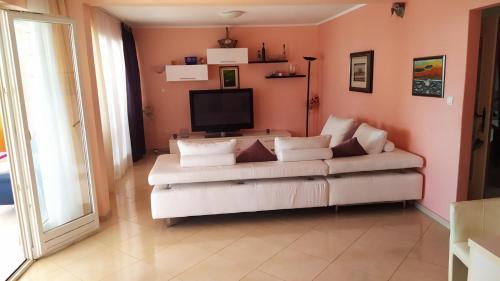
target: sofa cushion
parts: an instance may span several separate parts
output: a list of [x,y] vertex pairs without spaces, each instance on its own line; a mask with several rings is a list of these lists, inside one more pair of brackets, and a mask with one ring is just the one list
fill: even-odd
[[231,139],[229,140],[219,141],[197,142],[186,140],[180,140],[177,142],[180,154],[183,155],[208,155],[221,154],[234,153],[236,146],[236,139]]
[[366,155],[367,153],[359,143],[359,142],[356,137],[354,137],[332,148],[332,154],[333,158],[349,157]]
[[271,152],[258,140],[243,151],[239,153],[237,157],[236,158],[236,163],[255,162],[276,161],[277,159],[276,155]]
[[285,150],[281,150],[277,152],[277,156],[279,161],[300,161],[317,160],[332,159],[332,150],[329,148],[313,148],[311,149],[301,149]]
[[233,180],[259,179],[270,178],[302,177],[307,176],[323,176],[327,175],[328,167],[322,160],[291,162],[282,162],[278,161],[239,163],[231,166],[197,167],[184,168],[180,166],[179,159],[180,156],[176,154],[165,154],[158,157],[149,175],[148,180],[150,185],[158,185],[182,183],[207,182]]
[[408,200],[417,200],[422,199],[423,181],[423,177],[420,173],[412,171],[407,171],[403,173],[397,172],[381,171],[377,172],[350,174],[345,176],[333,177],[327,177],[330,189],[329,198],[329,205],[345,205],[378,202],[388,202]]
[[281,150],[308,149],[319,148],[327,148],[329,145],[331,137],[328,135],[323,136],[307,137],[275,137],[275,151],[277,152]]
[[371,171],[389,170],[413,168],[419,168],[423,167],[424,161],[422,157],[416,155],[396,148],[393,152],[387,152],[376,154],[372,154],[361,156],[339,158],[335,158],[323,161],[329,166],[329,174],[338,174]]
[[226,181],[222,182],[175,184],[171,185],[168,189],[161,185],[155,186],[151,194],[151,215],[154,219],[227,213],[250,212],[268,210],[315,207],[323,207],[328,205],[328,184],[322,176],[305,180],[301,178],[269,179],[265,180],[247,180],[243,182]]
[[180,160],[180,167],[203,167],[216,166],[235,165],[235,153],[227,153],[225,154],[203,155],[181,155]]
[[376,128],[372,127],[365,123],[363,123],[355,132],[353,137],[356,137],[361,145],[368,154],[376,154],[382,152],[387,138],[387,132]]
[[395,149],[395,144],[392,142],[388,140],[387,140],[384,146],[383,151],[386,152],[393,152]]
[[331,115],[326,122],[321,132],[321,135],[331,135],[330,145],[328,146],[333,147],[343,142],[351,137],[355,129],[356,123],[354,119],[349,119],[339,118]]

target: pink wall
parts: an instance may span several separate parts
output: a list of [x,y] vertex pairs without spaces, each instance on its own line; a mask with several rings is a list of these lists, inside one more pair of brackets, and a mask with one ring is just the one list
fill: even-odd
[[[216,47],[217,40],[225,36],[224,28],[161,28],[144,27],[133,28],[141,66],[144,104],[154,107],[154,118],[145,120],[147,148],[167,147],[169,136],[183,128],[190,128],[189,96],[187,92],[191,89],[219,89],[218,66],[209,66],[209,81],[187,82],[167,82],[164,74],[154,73],[172,60],[180,60],[189,55],[206,57],[206,49]],[[255,129],[287,129],[295,135],[304,135],[306,92],[307,79],[303,78],[269,80],[264,77],[275,69],[288,70],[288,64],[250,64],[240,66],[240,86],[254,88]],[[308,67],[302,57],[308,55],[316,56],[318,52],[318,28],[314,26],[308,27],[246,27],[230,29],[230,36],[239,40],[238,47],[249,47],[249,58],[254,59],[262,42],[266,43],[268,54],[281,54],[282,44],[286,44],[290,62],[298,66],[298,72],[305,73]],[[313,64],[312,94],[317,94],[319,64],[317,62]],[[317,130],[313,112],[311,133]]]
[[[477,22],[473,22],[472,30],[469,30],[469,17],[470,9],[478,1],[453,1],[413,0],[407,2],[407,9],[404,19],[390,16],[390,4],[371,4],[320,26],[320,49],[322,60],[322,66],[320,122],[332,113],[341,116],[354,116],[371,124],[388,130],[390,139],[400,147],[407,149],[425,157],[427,165],[422,171],[425,176],[425,194],[422,204],[444,218],[449,218],[449,203],[457,200],[461,143],[461,139],[467,140],[470,136],[469,127],[465,127],[465,135],[462,135],[462,112],[470,114],[474,99],[471,92],[466,100],[469,104],[464,105],[465,91],[466,65],[477,68],[473,63],[477,58],[477,46],[468,44],[469,32],[475,39],[477,32]],[[444,99],[411,96],[412,78],[412,58],[433,55],[447,55],[446,71],[445,96],[454,96],[454,103],[449,107]],[[356,51],[375,50],[374,89],[372,96],[348,91],[349,73],[349,54]],[[462,153],[466,153],[470,148],[470,141],[464,145]],[[475,82],[468,85],[468,89],[475,86]],[[468,173],[467,169],[460,171]]]

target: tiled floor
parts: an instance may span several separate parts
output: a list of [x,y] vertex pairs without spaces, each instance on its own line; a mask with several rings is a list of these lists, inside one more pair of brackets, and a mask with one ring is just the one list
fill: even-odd
[[123,281],[136,280],[213,281],[236,280],[252,281],[307,280],[375,280],[413,280],[438,281],[447,279],[448,230],[413,208],[403,209],[398,205],[344,207],[337,213],[331,208],[267,212],[190,218],[173,227],[167,228],[161,222],[150,219],[149,188],[145,179],[154,159],[150,158],[137,164],[127,177],[117,187],[113,197],[113,217],[102,224],[102,230],[97,234],[67,249],[35,263],[22,280],[66,280],[118,280]]

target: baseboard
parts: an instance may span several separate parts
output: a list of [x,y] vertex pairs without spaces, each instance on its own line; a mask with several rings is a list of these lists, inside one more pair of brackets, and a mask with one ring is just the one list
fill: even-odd
[[415,203],[415,207],[420,211],[430,217],[434,220],[448,229],[450,228],[449,222],[440,216],[429,209],[418,203]]

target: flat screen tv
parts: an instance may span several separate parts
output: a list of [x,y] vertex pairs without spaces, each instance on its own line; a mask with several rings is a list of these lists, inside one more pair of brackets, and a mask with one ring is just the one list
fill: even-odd
[[191,124],[193,132],[205,131],[211,133],[228,132],[237,131],[241,129],[250,129],[254,127],[253,100],[253,88],[247,88],[245,89],[215,90],[192,90],[189,92],[190,104]]

